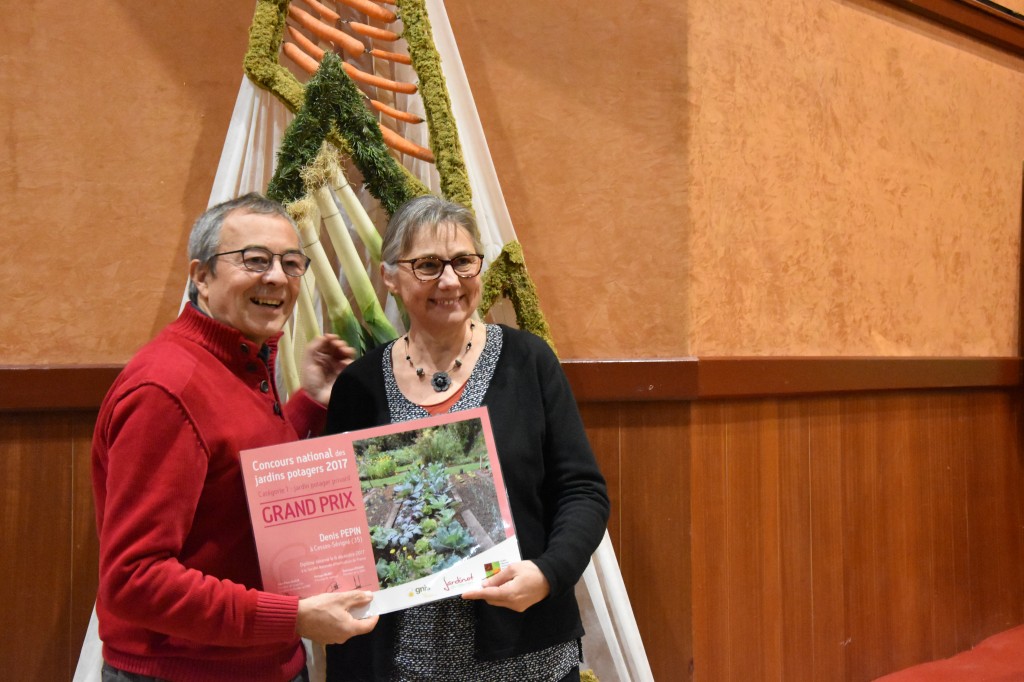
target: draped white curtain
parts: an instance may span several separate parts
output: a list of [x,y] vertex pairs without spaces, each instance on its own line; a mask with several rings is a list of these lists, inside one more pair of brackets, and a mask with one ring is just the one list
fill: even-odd
[[[584,638],[584,668],[592,669],[602,682],[647,682],[653,678],[609,537],[607,532],[576,590],[587,634]],[[504,245],[516,237],[442,0],[425,0],[434,39],[441,60],[473,195],[473,204],[488,262],[497,256]],[[243,77],[208,203],[217,204],[250,191],[264,191],[273,173],[276,154],[292,115],[273,94],[258,87]],[[94,609],[76,670],[73,682],[99,682],[102,657]],[[405,165],[433,191],[439,193],[439,181],[433,165],[412,159]],[[306,641],[312,682],[324,680],[322,647]],[[399,132],[422,146],[428,146],[426,125],[408,126]],[[422,103],[418,96],[399,95],[399,107],[422,115]],[[375,201],[364,191],[359,196],[373,218],[382,216]],[[502,322],[514,323],[514,316],[506,306],[491,313]],[[408,83],[417,80],[410,67],[399,66],[410,71],[397,75]]]

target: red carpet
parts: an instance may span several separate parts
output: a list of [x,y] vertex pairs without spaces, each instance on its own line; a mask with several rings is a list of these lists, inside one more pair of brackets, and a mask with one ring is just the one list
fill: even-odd
[[969,651],[963,652],[947,659],[920,664],[879,678],[877,682],[1024,682],[1024,625],[990,636]]

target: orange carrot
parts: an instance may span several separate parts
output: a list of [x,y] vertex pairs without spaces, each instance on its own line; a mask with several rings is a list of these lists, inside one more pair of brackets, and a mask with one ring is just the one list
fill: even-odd
[[324,54],[324,50],[311,41],[301,32],[293,26],[289,25],[287,27],[289,34],[294,42],[307,54],[315,58],[317,61],[321,60]]
[[390,147],[398,151],[430,163],[435,163],[435,159],[433,153],[428,149],[415,144],[407,140],[385,126],[380,126],[381,132],[385,143]]
[[348,24],[351,29],[355,32],[362,35],[380,40],[392,42],[399,39],[400,35],[394,32],[351,20]]
[[310,31],[320,38],[331,42],[340,47],[351,56],[360,56],[365,50],[363,43],[335,28],[327,25],[310,14],[289,4],[288,13],[296,23]]
[[424,119],[411,113],[399,110],[392,107],[377,100],[371,99],[370,104],[375,110],[399,120],[413,124],[422,123]]
[[316,59],[307,54],[294,43],[284,42],[282,48],[284,54],[292,60],[298,66],[311,75],[315,73],[319,65]]
[[317,12],[322,19],[333,24],[341,19],[340,15],[316,0],[302,0],[308,5]]
[[417,92],[417,85],[391,80],[364,72],[345,62],[342,62],[342,67],[345,71],[354,81],[396,92],[407,94],[411,94]]
[[[396,17],[395,13],[370,0],[338,0],[342,3],[365,14],[370,17],[388,23],[395,21]],[[388,4],[394,5],[396,3],[384,1]]]
[[407,65],[411,65],[411,58],[407,55],[376,49],[370,49],[370,54],[375,57]]

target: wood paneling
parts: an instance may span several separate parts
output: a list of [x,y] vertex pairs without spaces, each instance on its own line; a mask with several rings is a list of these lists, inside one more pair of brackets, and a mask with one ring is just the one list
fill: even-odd
[[[776,399],[583,404],[582,411],[615,499],[613,538],[631,601],[656,679],[684,679],[692,660],[694,681],[766,679],[864,681],[918,662],[949,656],[1000,630],[1024,622],[1024,523],[1021,491],[1024,487],[1017,422],[1018,396],[1010,390],[903,391],[899,392]],[[689,508],[690,547],[680,529],[683,508]],[[690,587],[679,581],[689,571]]]
[[43,681],[71,679],[95,595],[97,554],[89,476],[89,443],[96,412],[50,414],[0,414],[0,469],[2,476],[0,499],[5,549],[0,557],[0,584],[4,584],[4,597],[0,602],[0,619],[9,624],[0,640],[0,666],[5,670],[19,670],[18,679]]
[[[1016,390],[959,388],[736,399],[662,400],[581,400],[581,413],[608,483],[613,505],[610,532],[655,678],[712,681],[760,679],[862,681],[922,661],[948,656],[1024,620],[1024,483]],[[4,481],[2,497],[5,546],[0,571],[6,590],[0,617],[19,624],[0,642],[0,666],[23,665],[29,680],[69,679],[96,592],[96,548],[88,464],[94,411],[0,413],[0,452]]]

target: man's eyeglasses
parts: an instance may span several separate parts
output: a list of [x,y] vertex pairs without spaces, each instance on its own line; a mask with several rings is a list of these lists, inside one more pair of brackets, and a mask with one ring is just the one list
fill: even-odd
[[237,253],[241,255],[241,263],[249,271],[261,273],[271,269],[275,255],[280,258],[282,271],[289,277],[301,277],[306,271],[311,260],[300,251],[288,251],[279,254],[262,247],[248,247],[242,249],[214,254],[214,258]]
[[471,278],[477,276],[482,268],[483,254],[464,254],[449,260],[445,260],[435,257],[425,257],[401,260],[395,262],[409,264],[414,275],[419,281],[430,281],[440,278],[446,266],[450,265],[454,273],[461,278]]

